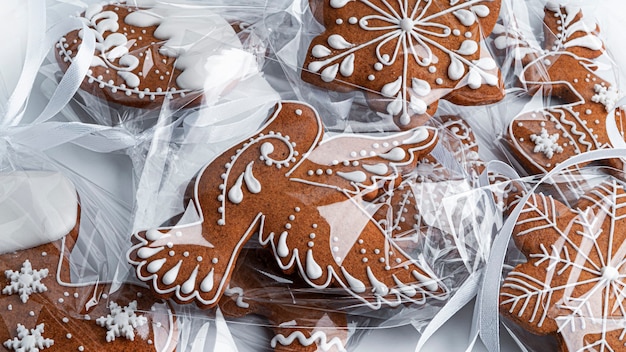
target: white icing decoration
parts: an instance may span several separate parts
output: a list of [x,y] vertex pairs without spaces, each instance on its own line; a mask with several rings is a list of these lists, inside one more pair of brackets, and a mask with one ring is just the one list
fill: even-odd
[[2,293],[6,295],[19,294],[20,298],[23,303],[27,302],[32,294],[37,293],[41,293],[47,291],[47,287],[40,281],[48,276],[48,269],[34,270],[29,260],[23,261],[23,263],[19,272],[18,271],[6,270],[5,273],[6,278],[10,281],[8,285],[2,289]]
[[350,287],[350,289],[356,293],[365,293],[367,288],[364,283],[350,275],[346,269],[342,266],[341,271],[346,280],[346,281]]
[[382,95],[386,97],[395,97],[396,95],[400,90],[403,82],[402,77],[398,77],[395,81],[391,82],[392,83],[385,84],[381,90]]
[[246,309],[250,307],[249,303],[248,303],[243,300],[244,298],[244,292],[242,288],[238,287],[230,287],[230,286],[224,291],[224,295],[231,297],[237,294],[236,303],[238,307]]
[[599,84],[595,84],[594,87],[595,95],[590,99],[594,102],[603,104],[605,107],[605,109],[608,113],[614,109],[615,105],[619,98],[619,94],[615,87],[611,86],[607,87]]
[[200,290],[204,292],[208,292],[212,291],[213,287],[213,283],[214,269],[211,269],[211,270],[203,280],[200,285]]
[[324,46],[317,44],[319,45],[315,45],[312,50],[312,55],[317,58],[321,58],[329,56],[332,53],[331,50]]
[[344,172],[339,171],[335,173],[341,177],[349,181],[357,183],[362,183],[366,181],[367,180],[367,176],[364,172],[360,171]]
[[[406,5],[413,8],[412,12],[408,10],[398,11],[386,1],[380,6],[369,1],[359,1],[359,6],[367,7],[370,13],[360,18],[349,18],[348,22],[359,26],[354,29],[370,32],[363,36],[369,39],[365,42],[353,43],[338,34],[329,35],[327,43],[338,52],[326,54],[317,44],[311,48],[311,55],[321,60],[308,62],[307,69],[314,73],[328,71],[320,77],[325,83],[337,79],[335,64],[342,63],[340,71],[343,77],[351,77],[354,71],[360,71],[359,67],[353,67],[351,56],[362,50],[369,50],[374,45],[376,61],[363,63],[364,69],[380,71],[393,64],[398,60],[403,60],[402,71],[394,82],[381,82],[383,87],[380,92],[383,96],[389,98],[384,109],[386,115],[399,116],[398,123],[402,125],[409,125],[412,115],[426,113],[430,102],[437,99],[412,99],[413,95],[424,97],[431,93],[430,86],[425,82],[413,82],[414,77],[410,77],[410,66],[432,67],[430,72],[448,72],[450,79],[454,81],[461,79],[466,71],[465,66],[472,69],[476,64],[464,56],[477,54],[478,42],[468,39],[459,48],[449,49],[440,43],[437,38],[447,38],[454,32],[460,34],[460,26],[450,27],[450,17],[456,16],[463,26],[467,27],[463,32],[472,36],[476,22],[476,16],[484,17],[490,14],[489,6],[481,5],[485,0],[469,0],[462,3],[457,3],[432,11],[433,1]],[[432,53],[435,49],[452,58],[453,65],[439,70],[437,66],[439,53]],[[350,1],[336,1],[331,1],[331,8],[344,8]],[[498,84],[497,74],[481,79],[493,86]],[[369,81],[381,81],[376,75],[365,73]],[[344,36],[357,38],[356,32],[347,32]],[[439,84],[445,84],[438,76],[435,80]],[[350,70],[343,70],[349,61]],[[456,85],[444,82],[452,87]]]
[[352,54],[348,56],[342,61],[342,62],[340,66],[340,73],[345,77],[351,77],[354,72],[355,67],[354,64],[355,56],[356,55]]
[[470,26],[474,24],[476,20],[476,17],[474,13],[468,10],[462,9],[453,12],[454,16],[465,26]]
[[324,352],[332,351],[347,352],[343,344],[343,343],[339,337],[335,337],[328,341],[328,338],[325,332],[321,331],[315,331],[310,337],[306,337],[301,331],[294,331],[287,337],[281,334],[279,334],[272,338],[270,343],[272,348],[276,348],[278,343],[284,346],[290,346],[296,339],[300,345],[307,347],[315,344]]
[[415,78],[412,78],[412,84],[411,86],[413,91],[417,96],[424,97],[430,94],[431,92],[431,87],[429,83],[427,81]]
[[379,155],[381,158],[392,161],[399,161],[403,160],[406,156],[406,152],[401,148],[394,148],[388,152],[384,154]]
[[[414,130],[409,138],[402,140],[402,144],[404,145],[421,143],[425,141],[429,138],[429,133],[428,129],[421,127]],[[402,159],[404,158],[403,156]]]
[[535,143],[535,147],[533,151],[536,153],[543,153],[547,159],[551,159],[555,153],[562,153],[563,149],[558,142],[559,138],[559,134],[557,133],[549,135],[546,129],[542,127],[540,135],[532,134],[530,136],[531,141]]
[[435,280],[418,272],[414,270],[412,273],[415,278],[426,287],[427,290],[432,291],[437,291],[438,287],[438,285]]
[[161,246],[162,247],[151,248],[153,247],[144,247],[140,249],[137,253],[138,257],[142,259],[147,259],[162,251],[165,247]]
[[70,232],[76,225],[78,206],[76,191],[72,183],[60,173],[29,171],[7,173],[0,175],[0,244],[0,254],[8,253],[33,247],[58,240]]
[[477,42],[473,40],[464,40],[461,44],[460,48],[456,51],[460,54],[463,55],[472,55],[477,52],[479,47]]
[[235,183],[231,188],[228,193],[228,198],[231,202],[235,204],[239,204],[243,201],[243,197],[242,186],[244,174],[242,173],[237,179]]
[[325,82],[329,82],[333,81],[336,77],[339,70],[339,64],[335,64],[333,65],[328,67],[323,70],[321,74],[321,79]]
[[363,164],[363,168],[367,171],[378,175],[385,175],[388,173],[389,169],[387,165],[383,163],[379,163],[373,165]]
[[553,198],[539,194],[532,194],[521,210],[519,221],[526,225],[513,235],[521,237],[536,235],[539,231],[547,235],[538,237],[540,241],[525,254],[538,270],[545,271],[545,277],[531,276],[520,270],[514,270],[508,274],[502,287],[508,289],[500,294],[500,304],[507,307],[511,314],[528,317],[528,322],[540,327],[553,319],[559,333],[570,349],[581,351],[600,349],[617,351],[623,347],[622,339],[615,339],[616,345],[607,336],[612,332],[616,338],[624,328],[623,324],[626,311],[622,292],[626,278],[623,265],[625,261],[626,246],[621,232],[623,228],[625,194],[622,186],[613,180],[601,184],[579,198],[582,208],[566,209],[561,205],[557,211],[557,203]]
[[465,67],[461,61],[459,60],[457,56],[450,55],[451,64],[448,67],[448,78],[452,80],[457,80],[461,78],[465,73]]
[[338,34],[334,34],[330,36],[329,37],[327,41],[330,46],[334,49],[339,50],[347,49],[353,47],[353,44],[352,44],[347,41],[346,41],[344,37]]
[[309,279],[315,280],[320,278],[323,274],[323,270],[315,260],[314,260],[312,251],[310,248],[308,251],[307,249],[306,262],[306,274]]
[[409,297],[413,297],[417,294],[417,290],[413,287],[411,285],[407,285],[402,282],[394,275],[393,278],[397,286],[397,289],[405,295]]
[[287,245],[287,239],[288,233],[285,231],[280,235],[276,252],[280,257],[284,258],[288,256],[289,254],[289,249]]
[[139,328],[148,323],[147,317],[136,315],[137,307],[137,302],[135,301],[130,302],[128,306],[122,307],[112,301],[108,303],[110,312],[106,317],[102,316],[95,320],[98,325],[107,329],[106,337],[106,341],[109,342],[115,341],[116,337],[123,337],[131,341],[134,341],[135,335],[135,329]]
[[261,192],[262,187],[259,181],[255,178],[253,174],[252,169],[254,163],[252,160],[247,166],[244,173],[244,181],[249,192],[254,193],[252,194],[257,194]]
[[390,293],[389,292],[389,288],[383,283],[378,280],[373,273],[370,267],[368,266],[366,270],[367,274],[367,276],[372,286],[372,290],[376,295],[385,296]]
[[196,266],[193,271],[191,275],[189,277],[181,286],[181,292],[184,294],[189,294],[193,292],[195,288],[196,282],[196,280],[198,273],[199,266]]
[[44,331],[44,323],[37,325],[35,329],[27,329],[24,325],[17,323],[17,337],[8,340],[4,342],[4,346],[10,350],[14,350],[20,352],[39,351],[50,347],[54,345],[54,340],[43,337]]
[[146,232],[146,238],[150,241],[156,241],[164,237],[164,234],[162,233],[156,229],[151,229],[147,231]]
[[169,270],[163,275],[162,280],[163,284],[168,285],[168,286],[172,284],[176,281],[177,278],[182,264],[182,260],[179,260],[176,265]]
[[342,8],[349,2],[354,0],[330,0],[330,5],[334,8]]
[[167,260],[164,258],[163,258],[151,262],[147,267],[146,270],[151,273],[155,273],[159,271],[165,263]]

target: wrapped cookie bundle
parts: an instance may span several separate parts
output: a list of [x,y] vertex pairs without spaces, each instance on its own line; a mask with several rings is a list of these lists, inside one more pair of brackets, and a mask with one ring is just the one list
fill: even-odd
[[95,350],[197,351],[214,350],[342,351],[367,349],[361,337],[381,327],[413,325],[418,343],[407,348],[424,351],[427,339],[478,293],[469,347],[480,339],[489,350],[499,350],[498,318],[523,350],[624,350],[624,243],[619,226],[622,216],[624,140],[617,69],[596,19],[567,1],[433,0],[317,0],[247,1],[120,0],[31,4],[27,22],[57,23],[49,28],[30,25],[23,71],[13,91],[0,101],[0,262],[5,281],[0,281],[0,351]]

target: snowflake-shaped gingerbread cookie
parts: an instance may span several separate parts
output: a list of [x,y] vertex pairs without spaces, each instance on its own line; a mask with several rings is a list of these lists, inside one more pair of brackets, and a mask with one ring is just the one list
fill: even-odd
[[[307,82],[332,90],[344,90],[361,89],[365,92],[370,106],[384,115],[393,117],[396,124],[403,129],[410,128],[420,121],[417,116],[432,116],[437,109],[438,100],[442,98],[461,105],[475,105],[496,102],[503,97],[499,72],[495,62],[482,46],[482,39],[490,33],[498,16],[500,4],[498,0],[324,0],[321,11],[326,31],[311,41],[303,67],[302,78]],[[319,7],[315,0],[311,0],[312,8]]]
[[625,346],[626,288],[626,193],[622,185],[614,181],[604,183],[582,196],[574,210],[551,197],[540,194],[533,194],[525,204],[513,233],[516,245],[527,258],[527,262],[517,266],[506,277],[500,293],[501,312],[512,320],[533,333],[558,335],[563,351],[623,351]]

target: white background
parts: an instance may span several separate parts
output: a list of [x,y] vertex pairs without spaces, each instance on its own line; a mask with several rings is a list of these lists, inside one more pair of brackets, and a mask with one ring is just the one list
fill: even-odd
[[[25,18],[26,8],[22,0],[3,0],[0,4],[0,30],[2,47],[0,51],[0,106],[6,103],[7,92],[11,92],[19,77],[24,57],[26,30],[29,25]],[[64,160],[69,166],[81,170],[104,188],[116,194],[125,202],[131,203],[131,187],[130,162],[125,155],[102,155],[83,150],[79,148],[65,147],[52,150],[53,155]],[[626,46],[623,41],[624,26],[616,16],[625,14],[626,2],[618,0],[598,0],[593,2],[595,6],[592,14],[599,18],[606,45],[617,62],[626,62]],[[467,346],[472,315],[472,306],[468,305],[449,321],[426,345],[425,351],[464,351]],[[412,351],[419,336],[411,326],[397,328],[376,330],[364,337],[358,347],[358,351],[369,352],[390,351]],[[502,351],[520,351],[511,339],[505,337],[502,342]],[[34,106],[42,105],[44,101],[32,101]],[[35,91],[32,100],[42,99]],[[479,346],[474,351],[485,350]]]

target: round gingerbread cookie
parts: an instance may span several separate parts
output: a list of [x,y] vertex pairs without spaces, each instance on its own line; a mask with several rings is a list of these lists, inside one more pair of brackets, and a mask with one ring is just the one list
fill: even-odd
[[[79,17],[96,38],[96,48],[88,73],[81,85],[83,90],[113,103],[140,108],[158,108],[167,100],[177,107],[199,105],[206,84],[223,84],[211,78],[211,71],[222,49],[241,48],[241,44],[235,32],[228,22],[218,15],[197,5],[179,6],[162,4],[146,1],[139,1],[127,4],[120,2],[91,4]],[[62,69],[66,70],[75,59],[83,37],[82,30],[68,33],[56,43],[56,57]]]
[[518,248],[526,256],[527,262],[516,266],[506,277],[500,291],[500,306],[502,314],[532,333],[542,335],[557,335],[562,351],[620,351],[624,349],[623,323],[626,318],[626,303],[624,299],[624,288],[626,284],[626,233],[622,227],[626,216],[626,193],[623,186],[613,179],[603,183],[583,195],[573,209],[551,197],[540,194],[533,194],[524,205],[512,235]]
[[99,282],[73,282],[70,276],[71,271],[80,271],[80,263],[70,263],[70,253],[75,246],[79,236],[79,207],[77,201],[76,191],[69,180],[56,172],[17,172],[0,175],[0,209],[4,210],[0,216],[0,271],[4,275],[0,280],[0,351],[109,351],[152,351],[167,352],[176,350],[178,332],[171,305],[158,299],[147,289],[131,285],[119,285],[114,291],[111,285]]
[[499,14],[500,0],[450,1],[446,0],[415,1],[379,0],[311,0],[311,6],[317,17],[322,19],[326,30],[310,42],[302,70],[302,80],[326,89],[345,91],[359,89],[365,92],[368,102],[373,109],[393,118],[398,127],[406,129],[419,125],[425,116],[432,116],[437,109],[439,99],[445,99],[457,104],[468,105],[490,104],[503,98],[502,84],[496,63],[483,45],[483,39],[491,33]]

